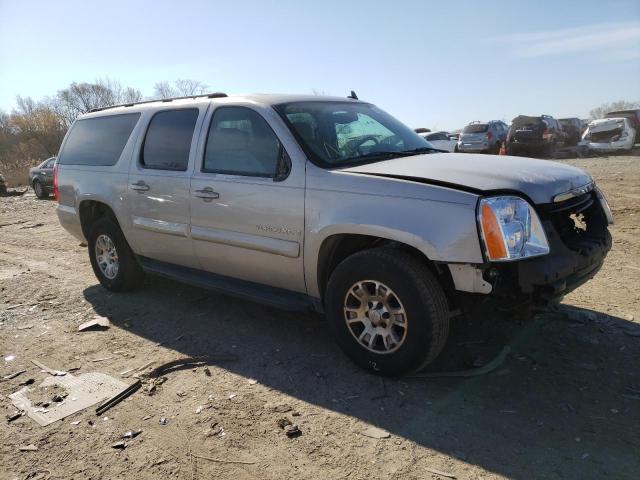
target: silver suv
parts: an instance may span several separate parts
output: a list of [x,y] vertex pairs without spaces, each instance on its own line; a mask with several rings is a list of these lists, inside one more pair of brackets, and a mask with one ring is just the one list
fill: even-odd
[[550,302],[597,274],[612,243],[607,226],[612,220],[610,209],[590,177],[579,169],[557,163],[513,157],[441,153],[405,125],[372,104],[354,99],[269,95],[227,97],[216,95],[118,106],[88,113],[75,122],[62,144],[53,179],[60,223],[79,239],[86,240],[91,264],[100,283],[109,290],[122,291],[141,285],[145,271],[287,309],[313,309],[326,313],[328,324],[341,348],[358,365],[381,374],[398,375],[418,371],[438,356],[446,342],[453,310],[478,313],[478,305],[511,308]]
[[507,138],[508,126],[504,122],[497,120],[493,120],[488,122],[481,122],[477,121],[469,124],[463,129],[458,142],[458,151],[461,152],[487,153],[498,154],[501,147]]

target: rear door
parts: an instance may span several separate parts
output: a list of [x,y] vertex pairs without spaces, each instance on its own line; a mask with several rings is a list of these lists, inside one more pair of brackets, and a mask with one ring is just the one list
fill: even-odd
[[137,254],[150,258],[188,267],[199,267],[189,235],[190,176],[195,158],[195,148],[198,132],[206,111],[206,106],[168,109],[155,112],[150,119],[145,133],[139,141],[129,172],[129,184],[128,203],[130,210],[131,232],[129,240]]
[[305,292],[302,256],[302,246],[304,226],[304,165],[292,165],[280,137],[288,132],[274,111],[248,106],[218,106],[209,116],[207,131],[201,141],[201,151],[191,183],[191,233],[195,250],[203,268],[209,272],[300,292]]
[[39,170],[39,175],[43,182],[46,187],[51,187],[53,178],[53,169],[55,162],[56,158],[52,157],[42,164]]

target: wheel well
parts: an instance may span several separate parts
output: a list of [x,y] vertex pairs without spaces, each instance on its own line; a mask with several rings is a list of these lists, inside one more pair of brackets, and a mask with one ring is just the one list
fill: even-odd
[[351,255],[360,251],[372,248],[381,247],[390,247],[399,249],[407,252],[415,256],[417,261],[424,262],[435,275],[446,282],[442,285],[446,288],[451,281],[448,270],[440,268],[432,262],[419,250],[409,245],[395,241],[379,237],[365,235],[351,234],[337,234],[331,236],[324,240],[320,248],[318,259],[318,267],[317,271],[319,292],[323,301],[325,292],[330,277],[335,268],[345,259]]
[[82,230],[84,237],[88,239],[89,232],[93,224],[99,219],[105,217],[112,219],[114,222],[118,223],[115,215],[112,209],[104,203],[92,200],[86,200],[81,203],[79,207],[80,218]]

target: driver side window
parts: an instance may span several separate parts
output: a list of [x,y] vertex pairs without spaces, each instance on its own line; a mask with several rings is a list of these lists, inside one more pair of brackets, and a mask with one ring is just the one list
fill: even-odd
[[214,113],[208,134],[202,172],[262,177],[276,177],[282,147],[279,140],[269,125],[257,112],[245,107],[218,107]]
[[359,149],[364,150],[371,149],[384,140],[394,136],[393,132],[372,118],[365,114],[357,113],[357,119],[349,123],[335,123],[337,143],[338,149],[347,156],[351,155],[354,149]]

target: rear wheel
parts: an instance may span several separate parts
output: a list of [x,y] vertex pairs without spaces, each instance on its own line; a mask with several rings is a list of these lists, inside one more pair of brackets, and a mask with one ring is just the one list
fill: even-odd
[[34,192],[37,198],[42,199],[46,198],[50,195],[46,192],[40,181],[36,179],[36,180],[33,181],[33,186]]
[[125,291],[133,289],[140,285],[144,278],[144,274],[118,225],[109,218],[101,218],[92,225],[88,240],[88,248],[91,264],[95,274],[102,285],[109,290],[116,291]]
[[550,143],[545,146],[543,153],[544,158],[553,158],[553,157],[555,150],[555,143]]
[[327,314],[330,327],[338,344],[349,358],[362,368],[385,375],[402,375],[420,370],[436,358],[444,346],[448,335],[449,323],[447,300],[436,278],[418,258],[405,252],[389,248],[377,248],[356,253],[340,263],[331,276],[327,289],[326,298]]

